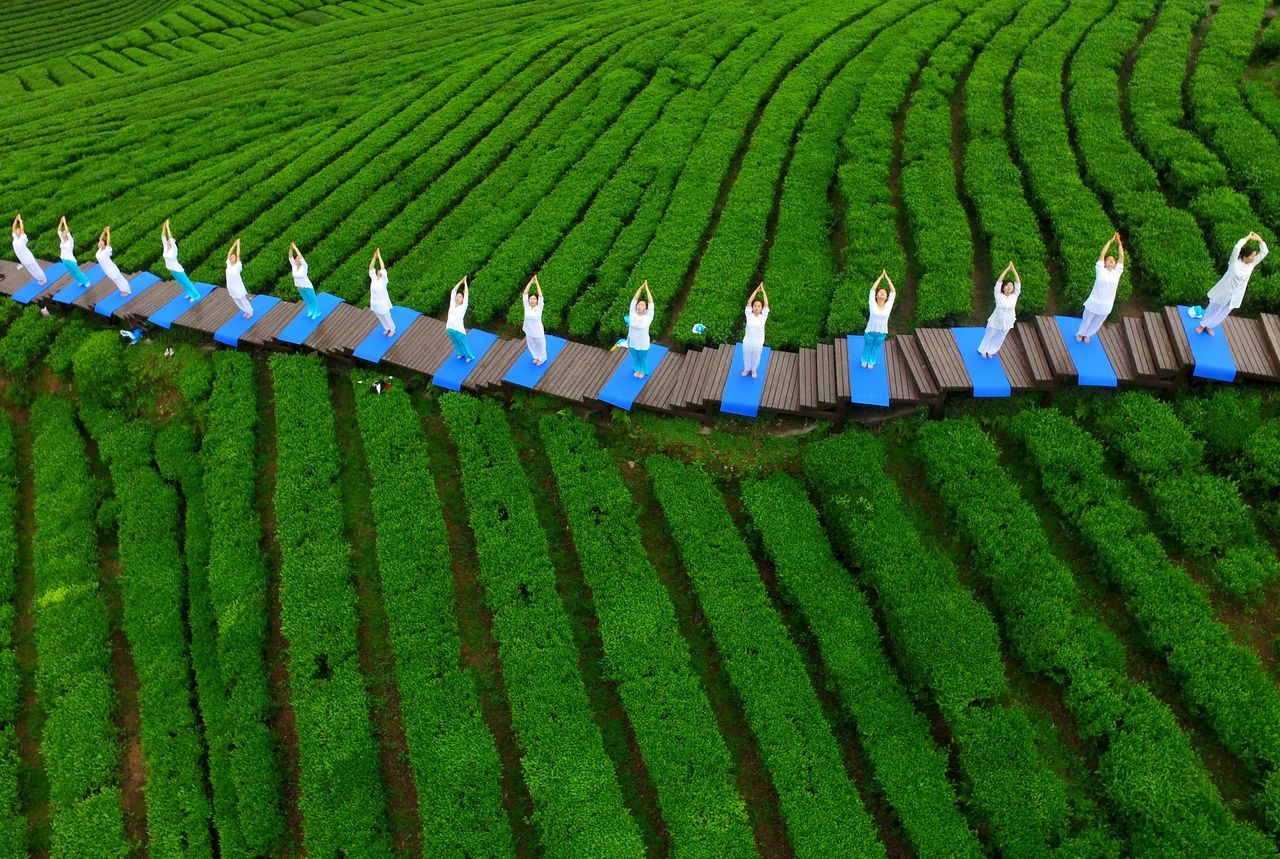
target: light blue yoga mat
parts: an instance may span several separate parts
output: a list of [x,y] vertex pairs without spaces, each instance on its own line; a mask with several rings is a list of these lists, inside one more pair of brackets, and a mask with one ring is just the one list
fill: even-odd
[[263,294],[258,294],[250,301],[254,316],[249,319],[244,319],[243,314],[237,311],[236,315],[217,330],[214,335],[215,341],[231,347],[237,347],[240,337],[261,320],[269,310],[279,303],[280,299],[274,296]]
[[198,282],[193,284],[201,297],[195,302],[190,301],[185,291],[182,291],[168,302],[148,317],[148,322],[164,328],[170,328],[176,319],[196,306],[216,288],[213,284]]
[[1094,335],[1089,343],[1077,342],[1075,336],[1081,321],[1078,317],[1055,316],[1058,327],[1077,372],[1079,385],[1110,387],[1118,387],[1118,379],[1098,335]]
[[1189,315],[1187,306],[1179,305],[1178,311],[1188,338],[1194,362],[1192,375],[1196,377],[1225,382],[1233,382],[1237,373],[1237,366],[1230,348],[1223,325],[1218,327],[1214,336],[1204,333],[1195,333],[1200,320]]
[[863,335],[847,335],[847,344],[850,379],[851,402],[857,404],[888,407],[890,403],[886,356],[882,345],[877,357],[875,366],[869,369],[861,367],[861,357],[864,341]]
[[56,262],[45,270],[46,283],[42,286],[37,279],[32,279],[12,295],[13,300],[23,304],[29,303],[38,295],[67,273],[67,267],[61,262]]
[[996,357],[989,359],[983,358],[978,349],[985,334],[985,328],[967,327],[950,328],[973,385],[973,397],[1011,397],[1011,385],[1005,372],[998,353]]
[[83,286],[74,280],[68,285],[64,287],[51,297],[54,302],[62,304],[70,304],[93,288],[107,276],[100,265],[95,265],[84,273],[89,281],[89,286]]
[[478,365],[483,357],[498,339],[496,334],[476,329],[470,329],[466,335],[467,341],[475,357],[472,361],[468,362],[459,358],[452,350],[431,380],[432,385],[450,390],[458,391],[467,377]]
[[735,345],[730,371],[725,381],[721,397],[721,412],[748,417],[757,417],[772,350],[768,347],[763,347],[756,378],[742,376],[745,361],[743,344],[739,343]]
[[149,272],[142,272],[129,281],[131,289],[131,294],[127,296],[121,295],[117,289],[96,304],[93,310],[100,315],[109,317],[122,306],[161,281],[159,277]]
[[512,384],[531,389],[535,387],[567,344],[566,339],[551,335],[546,335],[546,360],[540,365],[535,365],[526,347],[512,366],[503,377],[503,381]]
[[357,358],[374,363],[379,362],[385,354],[404,334],[413,322],[422,315],[419,312],[407,307],[393,306],[391,316],[395,326],[395,334],[389,337],[385,335],[380,323],[359,345],[352,354]]
[[297,345],[301,345],[343,300],[337,296],[321,291],[317,296],[317,303],[320,311],[318,318],[312,319],[307,316],[305,308],[286,326],[276,339],[282,342]]
[[633,374],[635,370],[629,355],[625,357],[622,363],[615,370],[596,398],[624,410],[630,410],[635,399],[643,388],[650,380],[668,351],[666,347],[656,344],[652,344],[648,354],[648,365],[649,373],[642,379],[635,378]]

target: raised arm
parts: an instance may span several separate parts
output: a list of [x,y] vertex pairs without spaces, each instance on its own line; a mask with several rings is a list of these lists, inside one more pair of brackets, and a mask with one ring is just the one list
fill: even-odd
[[534,286],[536,277],[531,277],[522,291],[522,301],[527,301],[528,296],[530,289]]
[[762,301],[765,308],[768,309],[769,305],[769,301],[763,280],[759,285],[758,289],[761,296]]
[[883,279],[889,284],[890,299],[896,294],[896,288],[887,270],[882,270]]
[[379,248],[375,248],[375,252],[374,256],[377,262],[377,266],[380,274],[385,275],[386,273],[386,265]]
[[654,300],[647,279],[642,284],[649,308],[651,314],[654,310]]
[[20,213],[15,216],[11,232],[21,235],[24,231],[24,225]]
[[1125,263],[1125,248],[1118,232],[1115,237],[1118,254],[1118,262],[1122,267]]
[[537,274],[535,273],[532,278],[532,282],[534,283],[537,293],[541,301],[543,295],[543,291]]
[[57,230],[60,236],[69,234],[69,228],[65,214],[60,219]]
[[631,305],[634,306],[648,287],[647,280],[638,287],[631,301]]
[[1117,242],[1118,238],[1118,234],[1114,234],[1103,247],[1099,254],[1098,261],[1104,261],[1110,250],[1113,244]]
[[110,227],[106,226],[100,234],[99,241],[99,246],[104,247],[110,245]]

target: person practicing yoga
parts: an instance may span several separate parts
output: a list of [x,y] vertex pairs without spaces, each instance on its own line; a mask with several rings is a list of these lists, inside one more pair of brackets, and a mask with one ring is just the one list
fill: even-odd
[[[526,346],[536,367],[546,362],[547,354],[545,332],[542,321],[543,309],[543,293],[536,273],[526,285],[522,293],[523,321],[522,329],[526,337]],[[535,293],[530,292],[531,287],[536,289]]]
[[631,300],[628,324],[628,348],[631,354],[633,365],[633,377],[642,379],[649,374],[648,355],[651,344],[649,330],[654,318],[653,298],[647,280],[642,283]]
[[91,285],[89,279],[80,269],[74,254],[74,240],[65,216],[60,219],[58,227],[58,232],[60,240],[60,259],[66,268],[67,272],[77,284],[83,287]]
[[380,252],[380,248],[376,248],[370,264],[369,272],[370,284],[370,308],[382,327],[384,335],[390,337],[395,335],[396,331],[394,320],[391,315],[392,305],[388,291],[388,273]]
[[[1112,310],[1114,305],[1118,284],[1125,267],[1125,251],[1119,232],[1116,232],[1102,249],[1095,264],[1095,280],[1089,296],[1084,303],[1081,322],[1075,337],[1077,342],[1089,343]],[[1117,246],[1118,258],[1110,253],[1112,245]]]
[[200,293],[186,273],[178,258],[178,245],[172,233],[169,219],[166,219],[162,226],[162,255],[166,267],[184,291],[188,300],[193,303],[200,299]]
[[[870,289],[868,303],[868,320],[864,333],[864,340],[861,358],[861,366],[865,369],[874,368],[880,349],[888,333],[888,321],[896,296],[896,289],[886,269],[882,272]],[[881,286],[882,282],[888,282],[888,288]]]
[[745,329],[743,343],[744,368],[741,375],[756,378],[763,350],[765,335],[765,326],[769,313],[769,303],[763,280],[749,298],[745,311]]
[[292,277],[295,285],[304,303],[307,317],[314,320],[319,318],[320,311],[315,289],[308,276],[308,265],[305,259],[295,244],[291,242],[288,251]]
[[238,237],[230,248],[226,259],[225,278],[226,288],[230,297],[241,312],[245,320],[253,317],[253,309],[242,276],[243,263],[241,257],[241,243]]
[[[1255,231],[1235,243],[1227,270],[1218,282],[1208,293],[1209,303],[1195,332],[1216,336],[1215,328],[1222,323],[1232,310],[1239,308],[1243,301],[1251,275],[1256,267],[1269,253],[1268,245]],[[1257,242],[1258,248],[1248,247],[1249,242]]]
[[[469,303],[469,288],[468,277],[464,276],[451,290],[449,307],[447,317],[446,331],[455,349],[455,356],[459,359],[469,363],[474,360],[475,356],[467,341],[464,320]],[[460,286],[463,292],[458,292]]]
[[21,267],[25,268],[35,281],[41,286],[46,285],[46,276],[43,270],[28,247],[29,238],[26,233],[22,218],[20,214],[15,217],[12,227],[12,247]]
[[107,226],[100,235],[96,255],[97,262],[107,276],[116,286],[121,296],[131,296],[131,288],[129,283],[113,260],[113,250],[111,242],[111,227]]
[[983,337],[978,349],[982,357],[989,359],[998,353],[1005,339],[1016,323],[1016,306],[1021,290],[1020,277],[1012,260],[996,281],[994,289],[995,308],[987,321]]

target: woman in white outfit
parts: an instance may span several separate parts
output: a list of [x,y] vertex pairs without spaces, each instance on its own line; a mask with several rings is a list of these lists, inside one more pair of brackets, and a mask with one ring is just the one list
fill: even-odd
[[241,255],[240,239],[237,238],[229,250],[226,260],[225,280],[228,293],[243,315],[243,319],[250,319],[253,315],[253,310],[242,276],[243,265]]
[[[1124,269],[1125,251],[1119,234],[1117,231],[1103,248],[1095,265],[1095,281],[1090,294],[1084,304],[1081,322],[1075,337],[1077,342],[1089,343],[1092,336],[1097,332],[1112,310],[1119,281]],[[1113,243],[1118,248],[1118,258],[1109,254]]]
[[309,266],[296,244],[291,242],[288,253],[292,276],[295,286],[303,300],[307,317],[314,320],[321,316],[315,289],[309,278]]
[[[450,304],[447,316],[446,331],[455,349],[456,357],[469,363],[475,360],[475,356],[466,338],[465,315],[469,305],[469,288],[468,277],[464,276],[462,280],[454,286],[450,294]],[[458,292],[460,286],[463,292]]]
[[[545,362],[547,357],[545,333],[542,320],[543,308],[543,296],[539,280],[535,273],[522,292],[523,318],[522,330],[526,336],[526,344],[535,366],[539,366]],[[536,293],[530,294],[530,287],[536,287]]]
[[769,313],[769,304],[764,284],[762,281],[749,298],[745,311],[746,322],[743,343],[744,368],[741,375],[758,378],[757,372],[762,355],[765,336],[765,326]]
[[991,358],[999,351],[1008,333],[1016,325],[1016,305],[1021,289],[1020,277],[1012,261],[997,279],[994,289],[995,307],[986,324],[983,338],[977,351],[985,358]]
[[117,287],[121,296],[129,296],[131,292],[131,286],[112,259],[113,251],[111,240],[111,229],[108,225],[100,235],[98,242],[98,249],[95,256],[99,265],[107,276]]
[[193,303],[199,300],[201,295],[186,273],[178,258],[178,245],[171,231],[170,222],[167,218],[162,227],[162,256],[166,267],[183,290],[189,302]]
[[[638,289],[631,302],[628,324],[628,347],[633,363],[633,376],[640,380],[649,374],[648,355],[651,345],[649,330],[655,314],[651,292],[646,279]],[[642,292],[645,297],[641,298]]]
[[74,240],[65,216],[62,216],[58,226],[58,232],[60,240],[60,260],[64,265],[68,274],[82,287],[87,287],[91,285],[87,276],[81,271],[74,254]]
[[382,326],[384,334],[389,337],[395,336],[395,324],[391,315],[392,305],[388,291],[388,273],[378,247],[371,261],[369,272],[370,282],[370,308]]
[[[1195,332],[1215,335],[1214,329],[1224,321],[1231,311],[1241,306],[1253,270],[1270,253],[1267,244],[1255,231],[1235,243],[1227,270],[1217,284],[1208,292],[1209,304]],[[1260,248],[1245,247],[1251,241],[1256,241]]]
[[29,274],[43,287],[46,283],[46,277],[42,269],[28,247],[29,238],[26,233],[20,213],[15,218],[12,227],[12,244],[14,252],[21,266],[26,268]]
[[[864,342],[861,357],[861,365],[865,370],[874,368],[880,349],[886,339],[888,331],[888,322],[896,297],[896,289],[886,269],[882,272],[870,289],[868,301],[868,320],[864,333]],[[888,288],[882,287],[881,282],[888,282]]]

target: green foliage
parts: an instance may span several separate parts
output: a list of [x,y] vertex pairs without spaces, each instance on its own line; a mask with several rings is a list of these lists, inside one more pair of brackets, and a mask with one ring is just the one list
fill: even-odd
[[95,330],[84,317],[77,315],[67,320],[51,345],[45,357],[45,364],[55,374],[65,377],[71,374],[75,354],[83,343]]
[[17,453],[14,425],[8,415],[0,415],[0,522],[6,523],[0,530],[0,854],[17,857],[26,851],[26,824],[20,791],[20,762],[18,754],[17,724],[19,716],[19,670],[14,645],[18,548],[17,542],[18,502]]
[[24,379],[30,377],[39,369],[41,358],[62,327],[63,318],[51,315],[45,317],[35,305],[28,305],[9,327],[0,340],[0,367],[13,378]]
[[84,340],[74,354],[72,366],[76,389],[81,399],[102,406],[119,406],[125,402],[131,390],[131,376],[126,362],[121,337],[114,331],[105,330],[95,332]]

